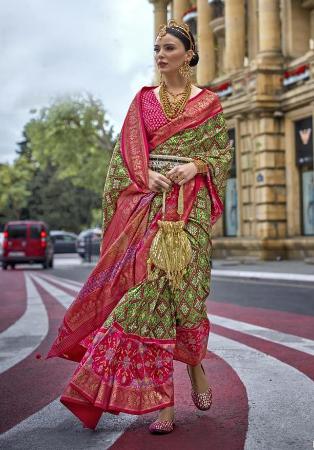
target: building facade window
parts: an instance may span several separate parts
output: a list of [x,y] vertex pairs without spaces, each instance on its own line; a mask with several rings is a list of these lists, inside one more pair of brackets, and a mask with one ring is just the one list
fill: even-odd
[[303,235],[311,236],[314,235],[314,181],[313,158],[313,121],[311,116],[295,121],[295,137],[296,159],[296,164],[298,168],[300,177],[300,199],[301,227]]
[[234,153],[233,160],[228,180],[226,186],[225,202],[224,221],[224,235],[232,237],[233,236],[237,236],[238,230],[238,204],[237,183],[236,166],[235,129],[233,128],[228,130],[230,140],[232,144],[235,149]]

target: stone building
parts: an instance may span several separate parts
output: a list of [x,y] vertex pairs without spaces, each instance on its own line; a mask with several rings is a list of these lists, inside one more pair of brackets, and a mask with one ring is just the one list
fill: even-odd
[[228,122],[230,136],[236,149],[234,162],[227,186],[224,217],[213,227],[215,257],[227,257],[247,255],[264,259],[287,258],[301,259],[314,256],[314,183],[313,160],[314,60],[314,0],[148,0],[154,5],[155,37],[161,24],[171,17],[189,24],[197,42],[200,60],[196,70],[196,82],[201,87],[207,87],[218,93]]

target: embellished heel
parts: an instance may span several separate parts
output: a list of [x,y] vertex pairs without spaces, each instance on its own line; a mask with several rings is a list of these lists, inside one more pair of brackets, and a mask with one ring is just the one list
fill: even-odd
[[[205,392],[201,393],[197,393],[194,387],[191,376],[189,371],[188,364],[187,367],[187,371],[190,378],[192,387],[191,391],[191,395],[193,402],[198,409],[204,411],[210,409],[210,408],[212,404],[212,390],[210,386]],[[202,364],[201,363],[201,367],[203,371],[204,375],[206,375]]]
[[170,421],[166,420],[167,421],[161,421],[157,419],[156,421],[152,422],[149,426],[149,431],[154,434],[166,434],[172,432],[175,426],[174,421]]

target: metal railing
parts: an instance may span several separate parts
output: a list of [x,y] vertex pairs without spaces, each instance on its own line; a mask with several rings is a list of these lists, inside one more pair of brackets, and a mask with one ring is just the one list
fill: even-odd
[[88,262],[92,262],[98,260],[100,252],[100,238],[94,236],[90,234],[84,238],[85,245],[84,260],[84,261]]

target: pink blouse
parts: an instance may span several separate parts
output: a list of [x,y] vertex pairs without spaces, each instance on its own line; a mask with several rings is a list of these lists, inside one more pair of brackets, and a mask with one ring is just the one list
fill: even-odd
[[161,105],[152,89],[150,89],[143,92],[141,100],[141,104],[143,113],[143,119],[145,128],[148,136],[149,141],[154,132],[169,121],[165,115],[162,109]]
[[[161,105],[153,91],[154,87],[153,88],[143,91],[141,99],[141,109],[142,107],[144,125],[148,136],[148,141],[152,136],[152,134],[162,126],[168,123],[169,121],[164,112]],[[204,91],[204,89],[197,94],[189,99],[187,103],[191,102],[198,98],[200,94]]]

